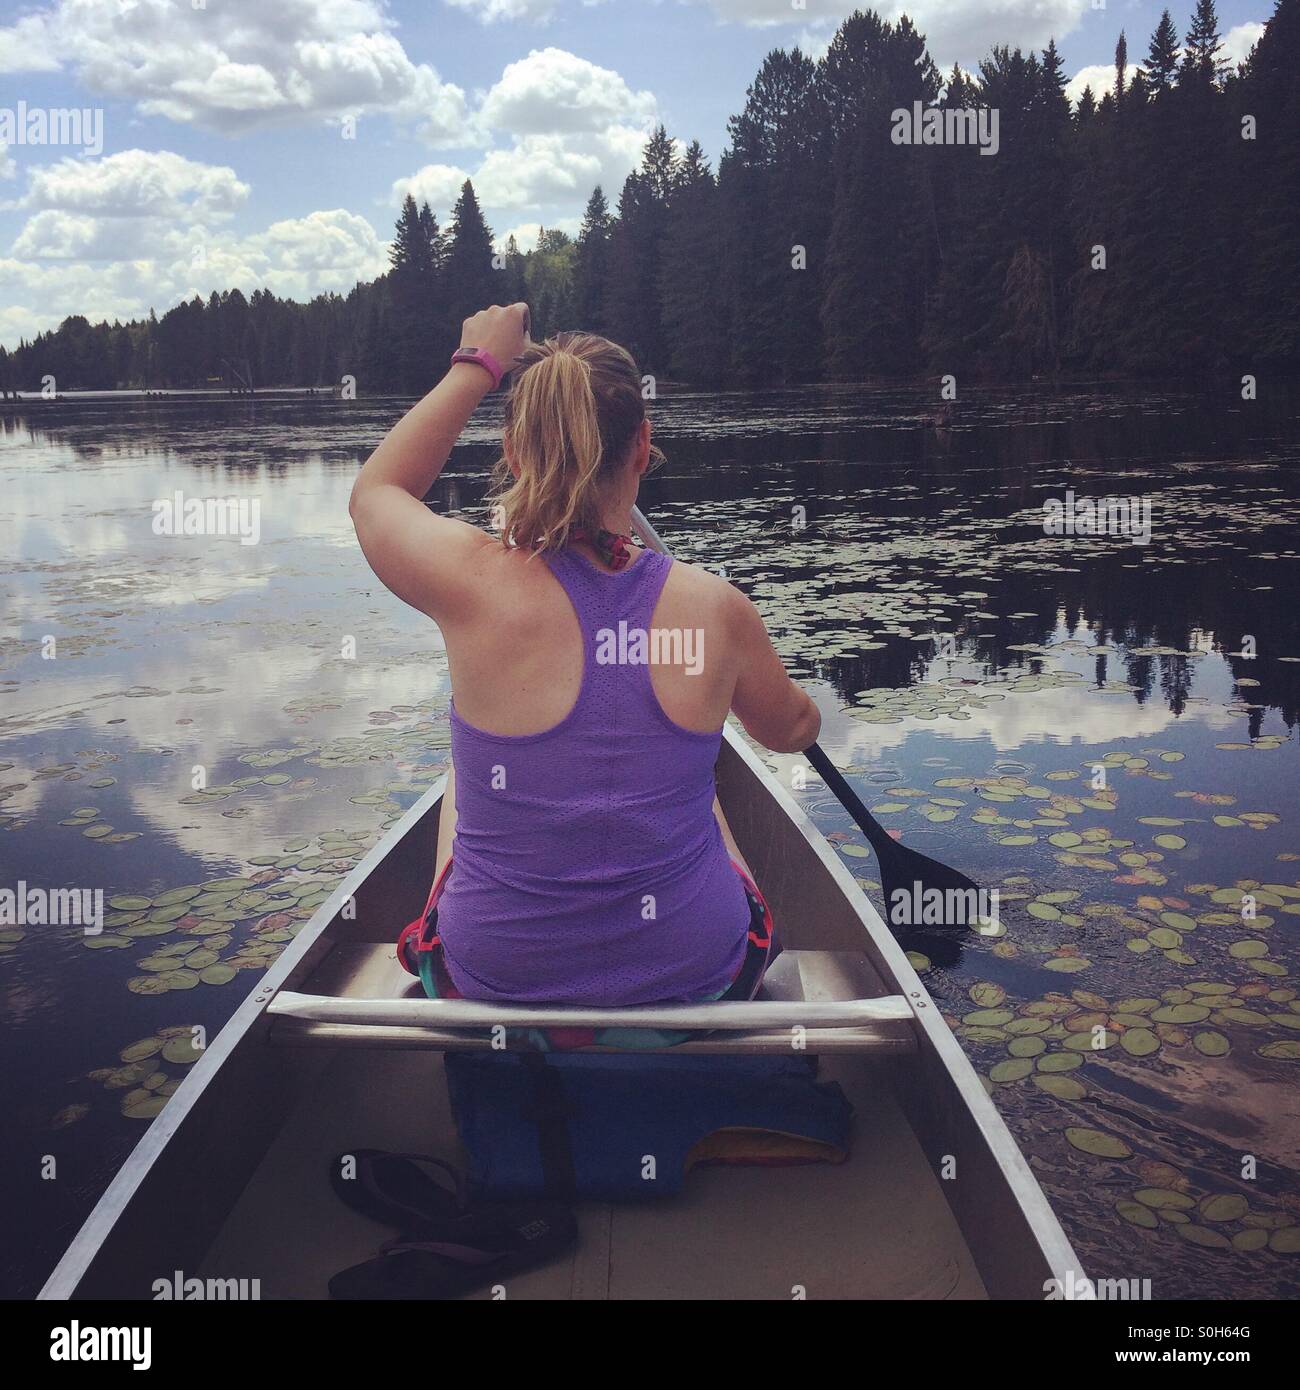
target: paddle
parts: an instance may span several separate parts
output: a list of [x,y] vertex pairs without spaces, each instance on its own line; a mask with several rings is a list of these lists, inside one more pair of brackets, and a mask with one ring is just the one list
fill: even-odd
[[[910,902],[916,890],[925,895],[934,890],[944,894],[945,913],[956,906],[959,919],[924,923],[929,927],[963,929],[974,925],[963,909],[967,902],[974,903],[977,899],[947,898],[948,893],[980,893],[977,885],[966,875],[894,840],[873,817],[820,746],[815,741],[803,754],[858,826],[876,854],[886,906],[886,921],[893,916],[891,908],[898,900],[896,894],[903,893]],[[668,554],[667,547],[640,510],[634,506],[632,512],[633,526],[649,548]]]

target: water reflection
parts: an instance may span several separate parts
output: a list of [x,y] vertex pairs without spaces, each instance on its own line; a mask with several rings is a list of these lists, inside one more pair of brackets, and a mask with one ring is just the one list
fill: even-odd
[[[1300,668],[1295,401],[1215,403],[1177,391],[1098,388],[1062,395],[974,391],[941,405],[929,389],[683,394],[657,402],[654,420],[670,464],[647,481],[642,504],[680,556],[724,570],[756,599],[790,667],[810,684],[825,714],[824,745],[908,844],[961,867],[1004,894],[1006,935],[962,943],[908,942],[931,959],[926,979],[1028,1152],[1093,1273],[1149,1271],[1164,1297],[1295,1290],[1285,1245],[1297,1220],[1295,1062],[1273,1048],[1295,1035],[1295,897],[1275,892],[1252,923],[1222,897],[1247,882],[1300,895],[1294,825]],[[436,629],[383,592],[357,551],[345,507],[354,472],[403,403],[318,399],[84,400],[0,412],[0,502],[7,540],[0,647],[0,847],[5,879],[51,884],[72,871],[127,901],[239,875],[260,881],[183,918],[240,968],[235,981],[143,996],[129,989],[149,951],[184,943],[184,933],[102,950],[47,933],[0,941],[7,1046],[24,1064],[3,1069],[11,1128],[47,1152],[53,1131],[94,1182],[43,1185],[21,1211],[6,1284],[30,1292],[141,1127],[120,1112],[123,1091],[91,1079],[152,1028],[227,1018],[279,945],[284,895],[323,892],[436,774],[446,754],[446,670]],[[190,495],[252,495],[261,502],[261,543],[156,536],[150,503],[179,489]],[[1065,492],[1150,496],[1153,541],[1044,535],[1040,507]],[[430,503],[482,523],[498,407],[478,413]],[[1240,1191],[1240,1151],[1262,1159],[1246,1216],[1178,1222],[1170,1216]],[[873,865],[839,806],[812,790],[813,812],[873,892]],[[1063,1138],[1070,1127],[1102,1132],[1132,1153],[1108,1167]],[[1070,1041],[1096,1013],[1114,1044],[1070,1063]],[[27,1192],[27,1149],[4,1158],[8,1192]],[[1180,1223],[1226,1236],[1228,1250],[1179,1235]],[[1148,1225],[1141,1193],[1175,1192]],[[798,759],[770,759],[787,784]],[[149,922],[122,908],[121,931]]]

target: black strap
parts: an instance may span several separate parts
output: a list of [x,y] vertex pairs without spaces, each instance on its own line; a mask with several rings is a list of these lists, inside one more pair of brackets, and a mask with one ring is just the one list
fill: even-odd
[[555,1069],[547,1065],[546,1057],[539,1053],[520,1053],[519,1059],[532,1081],[533,1103],[530,1115],[537,1127],[545,1193],[552,1200],[569,1200],[575,1195],[576,1183],[568,1121],[572,1111],[564,1090],[561,1077]]

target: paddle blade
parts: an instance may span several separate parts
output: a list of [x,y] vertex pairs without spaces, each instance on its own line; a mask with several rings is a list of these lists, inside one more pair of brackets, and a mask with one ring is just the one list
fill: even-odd
[[877,851],[877,860],[885,903],[885,921],[897,935],[922,926],[926,930],[960,931],[970,929],[994,915],[996,910],[985,901],[987,895],[968,876],[891,839],[889,848]]

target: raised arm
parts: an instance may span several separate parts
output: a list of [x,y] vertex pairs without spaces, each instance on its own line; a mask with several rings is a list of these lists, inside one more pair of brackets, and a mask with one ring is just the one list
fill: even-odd
[[[422,501],[445,464],[470,415],[493,384],[488,370],[473,363],[456,363],[441,381],[391,429],[364,465],[352,488],[349,509],[362,549],[375,574],[397,596],[438,621],[468,617],[473,598],[472,560],[476,552],[495,542],[477,527],[429,512]],[[493,306],[464,321],[461,346],[486,349],[507,371],[527,341],[528,309],[523,303],[507,307]]]

